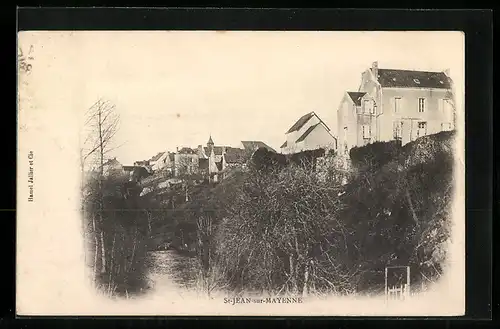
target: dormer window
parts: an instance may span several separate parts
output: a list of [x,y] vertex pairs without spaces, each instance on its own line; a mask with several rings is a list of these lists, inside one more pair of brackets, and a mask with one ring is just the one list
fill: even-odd
[[444,82],[443,81],[439,81],[440,84],[444,84]]
[[393,81],[396,81],[396,78],[392,78]]
[[420,84],[420,83],[419,79],[413,79],[413,80],[416,84]]

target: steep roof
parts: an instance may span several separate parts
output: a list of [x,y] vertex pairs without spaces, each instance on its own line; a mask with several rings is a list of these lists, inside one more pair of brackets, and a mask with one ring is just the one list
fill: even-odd
[[121,163],[117,160],[115,159],[117,158],[115,158],[107,160],[104,164],[103,162],[103,166],[110,165],[118,165]]
[[287,141],[285,141],[280,147],[280,148],[284,148],[287,147]]
[[245,150],[240,149],[236,148],[228,148],[225,155],[224,155],[226,163],[231,164],[240,164],[245,162]]
[[[215,155],[222,155],[223,153],[223,151],[224,147],[222,146],[214,146],[213,149]],[[227,147],[226,148],[227,150]]]
[[298,130],[314,115],[314,112],[309,112],[298,119],[291,127],[287,132],[287,134]]
[[[322,122],[318,123],[309,127],[296,141],[296,143],[298,143],[304,140],[317,126],[321,124],[321,123]],[[329,134],[333,137],[332,138],[336,139],[333,135]],[[328,131],[327,127],[325,125],[325,127],[327,130]]]
[[151,158],[150,161],[156,161],[166,152],[159,152],[159,153]]
[[350,97],[355,105],[357,106],[361,106],[361,98],[367,93],[365,92],[347,92],[347,93]]
[[296,141],[296,143],[303,141],[320,123],[313,125],[308,128]]
[[[215,155],[222,155],[224,146],[214,146],[212,147]],[[209,147],[204,147],[205,154],[208,156],[210,156]],[[226,150],[231,147],[225,146]]]
[[270,151],[275,152],[277,152],[275,150],[263,142],[261,141],[241,141],[242,144],[245,149],[250,151],[254,151],[260,148],[265,148]]
[[299,119],[287,132],[286,134],[299,130],[314,116],[316,116],[320,122],[324,125],[327,130],[330,131],[330,129],[317,114],[313,111],[313,112],[308,113],[300,118]]
[[416,88],[426,88],[449,89],[451,88],[451,79],[443,72],[438,72],[416,71],[410,70],[388,69],[378,69],[378,80],[382,87]]
[[211,134],[207,143],[207,145],[210,144],[214,145],[214,143],[212,139]]
[[196,152],[196,151],[192,149],[187,147],[185,147],[181,148],[178,152],[180,154],[195,154]]

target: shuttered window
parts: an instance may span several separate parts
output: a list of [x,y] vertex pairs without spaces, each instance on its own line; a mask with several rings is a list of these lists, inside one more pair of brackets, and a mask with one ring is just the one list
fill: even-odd
[[399,114],[401,111],[401,97],[395,97],[394,100],[394,113]]

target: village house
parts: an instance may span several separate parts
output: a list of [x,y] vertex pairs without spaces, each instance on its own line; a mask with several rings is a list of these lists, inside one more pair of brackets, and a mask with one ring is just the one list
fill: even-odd
[[215,146],[212,137],[210,136],[205,148],[204,146],[198,145],[197,151],[200,161],[200,166],[203,170],[203,174],[208,177],[210,181],[216,182],[220,180],[220,173],[226,168],[227,164],[225,155],[227,151],[234,148],[227,146]]
[[206,146],[200,145],[196,148],[191,148],[187,147],[177,148],[175,152],[160,152],[148,161],[138,161],[134,164],[149,167],[156,173],[164,172],[166,177],[197,176],[201,179],[207,179],[213,182],[217,182],[221,180],[231,168],[244,166],[246,162],[255,151],[260,148],[264,148],[275,153],[277,152],[262,141],[241,141],[240,147],[222,146],[216,146],[211,136],[210,136]]
[[143,166],[145,167],[150,166],[149,160],[143,160],[139,161],[135,161],[134,163],[134,166]]
[[330,133],[330,129],[315,112],[309,112],[298,119],[290,128],[286,133],[286,140],[280,147],[282,154],[290,154],[310,150],[314,150],[322,148],[326,150],[331,150],[336,151],[337,147],[337,139]]
[[349,91],[345,93],[337,112],[339,146],[344,154],[348,154],[350,148],[378,141],[400,140],[403,145],[419,137],[447,130],[454,130],[455,122],[454,100],[452,88],[452,81],[449,76],[449,71],[433,72],[393,69],[383,69],[378,67],[378,62],[374,62],[371,67],[363,72],[360,85],[357,91]]
[[103,165],[103,173],[104,177],[125,175],[125,172],[123,166],[115,157],[115,158],[107,160]]
[[166,152],[160,152],[158,153],[150,159],[148,160],[149,164],[153,170],[154,170],[158,162]]
[[173,173],[174,177],[194,174],[198,172],[199,160],[197,151],[191,148],[187,147],[182,147],[179,151],[179,148],[175,154],[174,152],[173,159]]

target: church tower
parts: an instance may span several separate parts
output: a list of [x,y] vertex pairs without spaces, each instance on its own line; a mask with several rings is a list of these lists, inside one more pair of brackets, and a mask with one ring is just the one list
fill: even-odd
[[214,144],[214,143],[212,139],[211,134],[207,143],[207,146],[209,150],[209,153],[211,153],[212,148],[213,150]]

